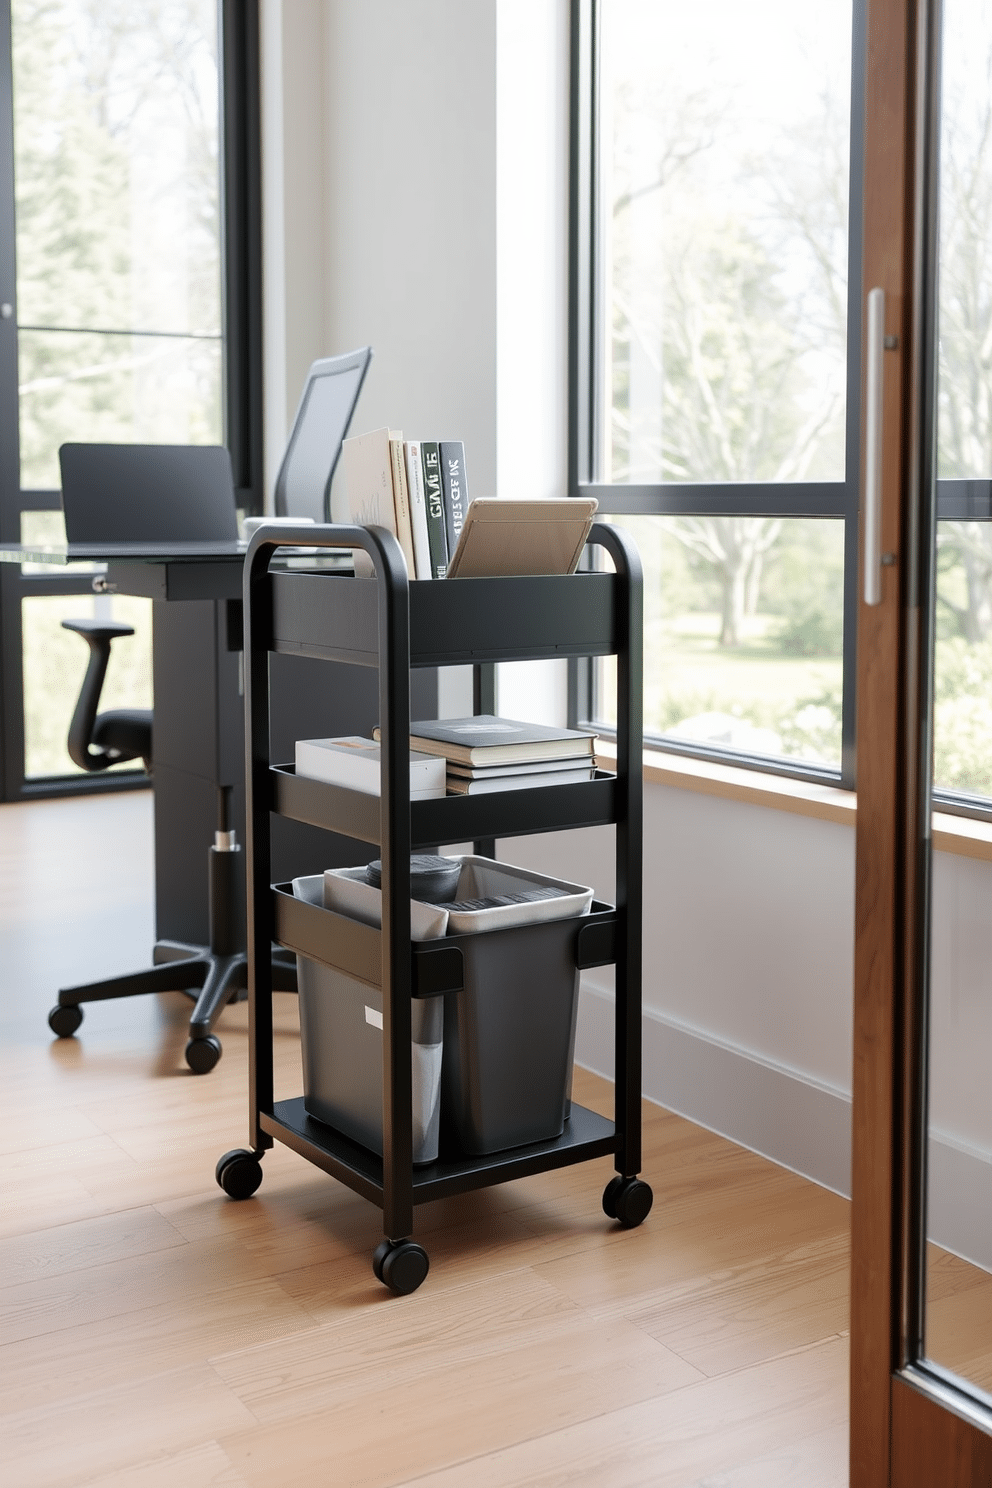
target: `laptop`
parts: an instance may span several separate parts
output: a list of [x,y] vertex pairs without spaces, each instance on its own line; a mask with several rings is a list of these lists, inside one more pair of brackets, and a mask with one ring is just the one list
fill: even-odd
[[84,544],[218,542],[238,540],[236,504],[230,455],[225,447],[210,446],[103,444],[65,443],[59,449],[63,504],[67,542]]

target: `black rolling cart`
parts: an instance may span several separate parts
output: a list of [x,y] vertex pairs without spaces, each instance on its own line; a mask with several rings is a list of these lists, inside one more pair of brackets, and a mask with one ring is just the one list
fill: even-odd
[[[603,1194],[604,1213],[628,1229],[641,1223],[651,1208],[651,1189],[637,1177],[640,1161],[642,822],[642,580],[637,552],[622,530],[597,523],[589,539],[609,552],[616,570],[559,577],[463,579],[410,585],[399,543],[383,529],[332,526],[257,531],[248,550],[244,581],[251,1148],[228,1152],[217,1162],[217,1182],[232,1199],[249,1198],[262,1182],[262,1154],[278,1140],[382,1208],[384,1239],[373,1255],[374,1274],[397,1293],[413,1292],[428,1274],[428,1254],[412,1240],[414,1204],[611,1154],[617,1171]],[[615,1118],[611,1122],[573,1102],[562,1136],[527,1146],[413,1167],[411,999],[457,995],[464,984],[459,936],[413,943],[410,936],[410,852],[466,840],[491,853],[494,838],[611,823],[616,824],[616,906],[594,901],[589,915],[575,919],[575,964],[581,968],[616,963]],[[579,783],[411,802],[409,763],[410,668],[473,664],[478,698],[497,661],[616,656],[618,705],[617,772]],[[275,943],[383,989],[383,1157],[308,1116],[302,1097],[274,1102],[271,946]],[[285,652],[378,668],[382,758],[381,798],[296,776],[293,766],[269,765],[269,652]],[[292,884],[270,884],[270,812],[376,845],[382,860],[382,929],[371,928],[293,896]],[[367,551],[377,577],[365,581],[341,572],[269,569],[275,550],[286,545]]]

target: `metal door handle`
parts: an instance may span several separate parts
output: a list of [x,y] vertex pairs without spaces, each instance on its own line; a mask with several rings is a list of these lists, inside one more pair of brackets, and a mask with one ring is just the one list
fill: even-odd
[[863,577],[864,581],[864,602],[872,607],[881,603],[881,494],[882,490],[884,358],[885,338],[885,291],[881,288],[874,288],[867,295],[865,468]]

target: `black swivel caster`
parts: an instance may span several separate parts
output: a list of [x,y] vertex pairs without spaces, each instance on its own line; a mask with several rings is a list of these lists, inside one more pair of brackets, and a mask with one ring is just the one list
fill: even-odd
[[83,1020],[83,1009],[77,1005],[56,1005],[50,1012],[48,1016],[48,1023],[51,1031],[61,1038],[71,1037],[79,1028]]
[[429,1268],[429,1258],[423,1248],[411,1241],[392,1242],[386,1238],[377,1246],[373,1254],[372,1263],[375,1276],[395,1293],[401,1295],[410,1294],[418,1288],[426,1278]]
[[188,1066],[193,1073],[199,1075],[207,1073],[215,1067],[222,1055],[222,1046],[220,1040],[213,1034],[204,1037],[190,1038],[185,1049],[185,1058]]
[[650,1185],[635,1177],[624,1177],[618,1175],[611,1180],[604,1191],[602,1205],[604,1212],[609,1218],[617,1220],[625,1228],[636,1228],[646,1219],[652,1207],[653,1195]]
[[261,1163],[254,1153],[245,1149],[235,1149],[224,1154],[218,1161],[215,1171],[216,1181],[228,1196],[236,1200],[249,1199],[259,1188],[263,1176]]

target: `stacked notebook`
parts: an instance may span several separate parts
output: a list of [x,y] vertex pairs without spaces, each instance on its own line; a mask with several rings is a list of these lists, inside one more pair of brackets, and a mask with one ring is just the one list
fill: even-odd
[[446,787],[449,794],[469,795],[502,790],[576,783],[593,778],[595,771],[595,733],[516,721],[486,714],[465,718],[414,722],[411,727],[410,747],[421,754],[440,756],[446,760]]

